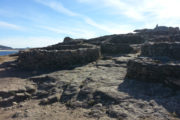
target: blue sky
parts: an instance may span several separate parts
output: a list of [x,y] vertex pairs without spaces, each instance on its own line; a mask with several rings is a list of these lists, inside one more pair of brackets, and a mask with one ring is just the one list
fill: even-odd
[[75,38],[88,38],[95,37],[103,35],[112,34],[117,34],[131,32],[135,29],[142,28],[153,28],[156,24],[170,26],[180,26],[180,13],[179,15],[180,7],[180,0],[0,0],[0,44],[10,46],[15,48],[30,47],[40,47],[49,45],[57,43],[62,41],[64,37],[69,36]]

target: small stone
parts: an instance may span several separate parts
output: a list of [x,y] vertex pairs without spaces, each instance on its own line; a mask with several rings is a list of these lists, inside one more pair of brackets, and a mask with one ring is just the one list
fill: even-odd
[[17,105],[17,102],[13,102],[13,105]]
[[14,118],[19,118],[25,116],[21,113],[23,112],[17,112],[11,117]]
[[99,104],[94,105],[94,107],[101,108],[103,105],[101,103],[97,103]]

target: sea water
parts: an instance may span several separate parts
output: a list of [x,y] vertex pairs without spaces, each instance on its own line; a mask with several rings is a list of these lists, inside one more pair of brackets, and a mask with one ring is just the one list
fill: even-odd
[[17,51],[0,51],[0,56],[8,55],[13,54],[19,52]]

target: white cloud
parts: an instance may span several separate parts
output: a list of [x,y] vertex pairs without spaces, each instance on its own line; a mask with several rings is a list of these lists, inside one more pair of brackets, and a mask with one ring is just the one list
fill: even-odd
[[0,28],[10,29],[17,30],[22,30],[23,28],[23,27],[13,24],[7,22],[1,21],[0,22]]

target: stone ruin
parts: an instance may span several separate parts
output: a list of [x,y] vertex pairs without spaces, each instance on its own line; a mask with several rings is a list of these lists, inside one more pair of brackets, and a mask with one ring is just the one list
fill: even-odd
[[180,31],[178,27],[173,27],[159,26],[158,25],[153,29],[144,29],[134,30],[134,32],[135,32],[142,35],[171,35],[174,34],[172,35],[179,34],[180,34]]
[[141,54],[142,56],[155,57],[167,57],[171,59],[180,60],[180,53],[179,55],[180,47],[180,43],[148,43],[150,44],[146,44],[142,46],[141,51],[142,49]]
[[101,50],[102,54],[122,54],[135,53],[139,50],[138,49],[137,47],[133,47],[133,45],[138,45],[144,43],[144,39],[141,36],[132,34],[129,34],[125,35],[119,35],[113,36],[109,38],[104,42],[101,45]]
[[95,60],[99,59],[101,55],[100,52],[100,48],[97,46],[92,45],[88,44],[75,43],[71,44],[61,43],[59,44],[43,48],[37,49],[31,49],[27,51],[21,51],[19,54],[18,62],[20,67],[24,69],[33,70],[45,69],[43,70],[52,69],[61,69],[66,68],[73,67],[76,65],[84,64],[95,61]]
[[117,35],[105,36],[97,38],[87,40],[85,39],[73,39],[69,37],[65,38],[63,43],[61,43],[54,45],[42,48],[32,49],[26,51],[22,51],[19,53],[18,64],[20,68],[25,69],[31,70],[54,69],[64,69],[82,64],[84,64],[95,61],[101,57],[101,53],[102,55],[109,54],[126,54],[130,53],[137,52],[137,48],[132,45],[141,44],[144,42],[144,41],[142,37],[138,35],[128,34],[130,35]]
[[138,58],[134,60],[130,60],[128,63],[128,69],[127,73],[126,78],[130,79],[134,79],[146,81],[155,82],[161,82],[165,83],[169,85],[173,85],[180,86],[180,44],[178,35],[174,35],[176,36],[166,36],[162,37],[157,36],[156,38],[150,38],[149,42],[145,44],[141,47],[141,54]]
[[[21,51],[19,54],[18,64],[22,69],[33,70],[33,73],[38,73],[27,78],[32,84],[22,89],[15,91],[1,92],[0,94],[5,94],[0,101],[0,106],[11,104],[33,98],[33,99],[37,99],[40,105],[53,105],[53,103],[58,102],[65,104],[68,107],[75,109],[80,107],[84,108],[88,108],[88,115],[96,117],[98,119],[105,115],[109,116],[116,119],[135,119],[133,118],[142,119],[171,119],[173,114],[173,118],[175,117],[179,118],[180,114],[180,93],[179,89],[180,83],[180,55],[178,51],[180,50],[180,34],[170,34],[164,35],[150,34],[150,35],[135,33],[136,34],[112,35],[89,39],[73,39],[68,37],[63,40],[65,42],[42,48],[31,49],[26,51]],[[62,69],[73,68],[80,65],[86,64],[92,62],[94,62],[85,66],[70,70],[57,70]],[[38,70],[52,70],[56,69],[57,71],[51,71],[46,74],[37,74],[42,71],[36,71]],[[170,87],[164,86],[163,82]],[[103,58],[105,59],[97,60]]]
[[24,69],[34,70],[59,69],[65,69],[70,67],[74,67],[81,64],[84,64],[95,61],[105,56],[112,55],[110,56],[117,55],[128,54],[132,53],[136,53],[140,52],[140,56],[135,59],[128,62],[128,69],[127,73],[126,78],[131,79],[136,79],[145,81],[170,83],[174,85],[180,86],[180,52],[179,54],[180,48],[180,33],[179,28],[166,27],[160,26],[156,26],[156,28],[151,30],[152,29],[147,29],[136,31],[137,33],[114,35],[103,36],[101,37],[89,39],[73,39],[69,37],[65,38],[63,43],[61,43],[43,48],[31,49],[27,51],[20,51],[19,56],[18,62],[20,67]]

